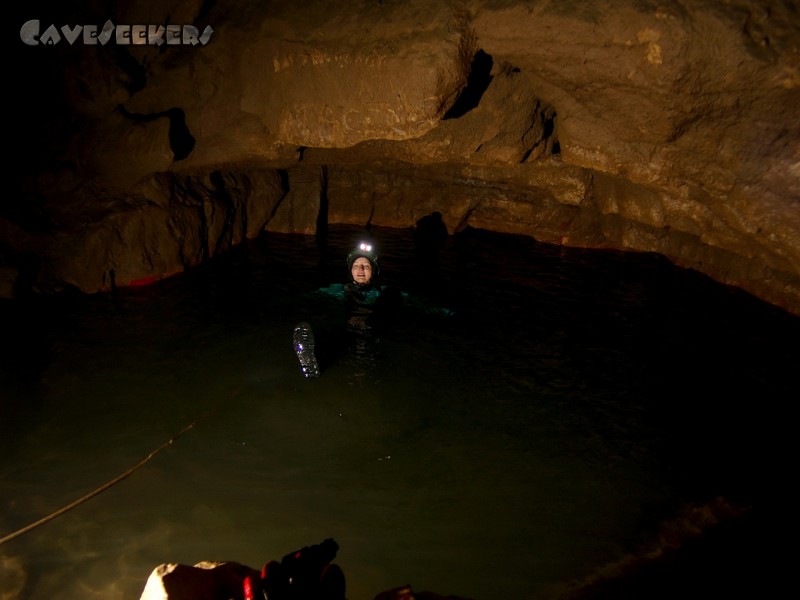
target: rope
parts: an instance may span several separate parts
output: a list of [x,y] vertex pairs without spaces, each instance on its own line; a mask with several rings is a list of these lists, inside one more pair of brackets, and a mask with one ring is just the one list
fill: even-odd
[[[187,425],[171,438],[158,447],[136,464],[113,479],[80,498],[42,518],[12,533],[0,538],[0,546],[52,520],[107,490],[128,477],[143,466],[164,449],[170,446],[179,438],[219,409],[219,406],[208,411]],[[230,396],[229,400],[233,399],[239,392],[240,387]]]

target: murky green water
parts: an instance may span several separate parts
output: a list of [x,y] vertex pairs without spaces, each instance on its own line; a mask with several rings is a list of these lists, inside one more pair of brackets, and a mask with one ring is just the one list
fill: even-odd
[[[163,562],[236,561],[258,568],[296,548],[334,537],[352,600],[366,600],[397,585],[484,600],[549,598],[564,584],[586,580],[602,568],[643,553],[688,506],[707,506],[718,496],[742,506],[769,507],[782,490],[770,472],[788,462],[785,410],[798,395],[799,320],[656,257],[567,249],[471,230],[450,238],[440,254],[416,255],[410,230],[373,230],[383,258],[383,279],[433,306],[454,309],[449,317],[412,309],[360,349],[341,342],[341,309],[312,292],[347,275],[342,260],[360,231],[337,228],[320,247],[311,237],[269,235],[206,266],[151,287],[89,297],[68,295],[0,306],[4,336],[0,367],[2,457],[0,461],[0,536],[10,534],[82,497],[131,468],[169,440],[175,440],[121,482],[52,520],[0,545],[1,588],[22,598],[137,599],[152,568]],[[314,324],[325,361],[321,379],[303,380],[291,347],[291,327],[302,319]]]

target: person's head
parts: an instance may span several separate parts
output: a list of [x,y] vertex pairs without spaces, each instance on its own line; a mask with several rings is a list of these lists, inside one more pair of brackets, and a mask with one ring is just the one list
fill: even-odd
[[377,256],[373,251],[372,245],[367,242],[361,242],[355,249],[348,254],[347,259],[347,264],[351,274],[352,279],[355,283],[363,285],[371,282],[373,277],[377,276],[380,270]]

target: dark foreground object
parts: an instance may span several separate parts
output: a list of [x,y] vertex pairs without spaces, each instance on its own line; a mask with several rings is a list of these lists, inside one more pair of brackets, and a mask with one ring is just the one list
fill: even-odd
[[[778,597],[778,590],[770,590],[774,583],[762,570],[764,547],[760,542],[764,516],[756,511],[750,511],[736,518],[727,520],[702,533],[674,545],[668,539],[665,547],[620,564],[614,569],[597,576],[570,590],[554,591],[551,598],[561,600],[670,600],[674,598],[697,599],[747,597]],[[339,545],[331,538],[320,544],[301,548],[284,556],[280,561],[268,561],[261,571],[233,562],[201,563],[197,565],[163,564],[154,569],[139,600],[213,600],[235,598],[250,600],[346,600],[344,572],[333,562]],[[425,591],[415,592],[409,584],[376,594],[374,600],[469,600],[465,598]]]
[[205,562],[192,566],[177,564],[162,564],[154,569],[147,581],[140,600],[226,600],[230,599],[259,600],[345,600],[345,577],[340,567],[332,563],[339,548],[334,539],[328,538],[319,544],[305,547],[289,553],[279,562],[274,560],[267,562],[260,572],[244,565],[233,562]]

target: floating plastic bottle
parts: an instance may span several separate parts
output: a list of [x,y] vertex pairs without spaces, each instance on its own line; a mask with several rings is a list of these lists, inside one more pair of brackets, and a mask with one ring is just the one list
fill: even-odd
[[303,376],[307,378],[318,378],[320,375],[320,369],[314,352],[315,344],[313,331],[310,325],[305,322],[300,322],[295,326],[293,334],[293,342],[295,351],[298,358]]

